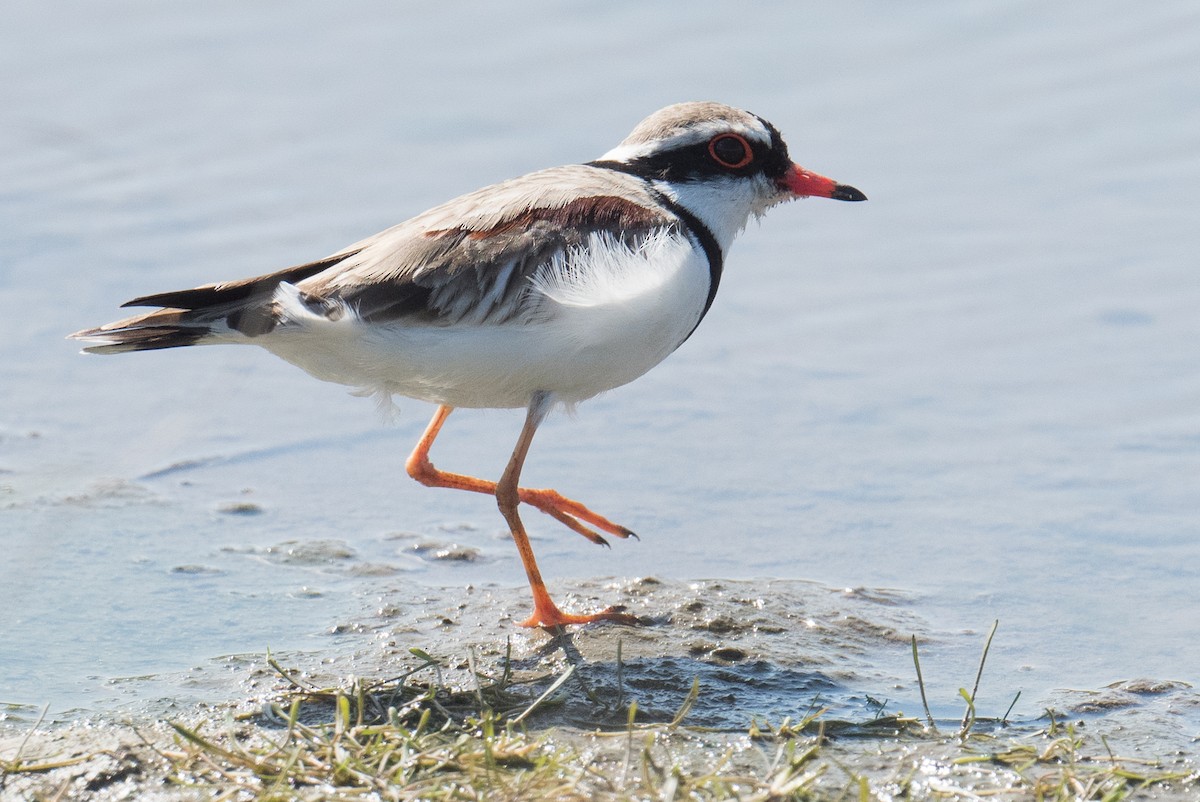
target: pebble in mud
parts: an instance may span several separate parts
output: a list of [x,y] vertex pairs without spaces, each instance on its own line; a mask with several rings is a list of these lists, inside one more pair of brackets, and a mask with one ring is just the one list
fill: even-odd
[[173,567],[170,572],[177,574],[194,575],[222,575],[226,572],[218,568],[197,564],[186,564]]
[[[428,538],[418,533],[401,531],[388,534],[385,540],[412,541],[404,548],[405,553],[410,554],[427,561],[472,563],[480,560],[483,554],[478,548],[461,545],[455,542],[449,542]],[[444,531],[466,531],[473,528],[466,525],[444,525],[438,528]]]
[[307,541],[285,541],[265,549],[264,553],[272,562],[295,565],[319,565],[339,561],[352,559],[356,555],[355,551],[342,541],[326,540],[309,540]]
[[693,625],[694,629],[702,630],[719,634],[725,634],[745,630],[747,626],[734,620],[732,617],[720,615],[697,623]]
[[1073,714],[1101,713],[1116,710],[1134,708],[1157,702],[1159,697],[1164,697],[1169,702],[1185,703],[1200,700],[1200,696],[1192,692],[1192,686],[1187,683],[1176,681],[1141,678],[1114,683],[1094,691],[1073,690],[1063,692],[1061,703],[1064,709]]
[[711,656],[717,659],[731,663],[740,662],[746,659],[749,655],[744,651],[736,647],[720,647],[710,652]]
[[474,562],[478,560],[481,552],[476,548],[464,546],[454,543],[449,544],[432,541],[427,541],[415,544],[411,547],[411,551],[424,559],[451,562]]
[[253,502],[233,502],[222,505],[216,510],[222,514],[234,516],[255,516],[263,514],[265,511],[261,506]]
[[400,573],[401,569],[394,565],[383,563],[362,563],[349,568],[348,573],[353,576],[366,577],[385,577],[394,575]]

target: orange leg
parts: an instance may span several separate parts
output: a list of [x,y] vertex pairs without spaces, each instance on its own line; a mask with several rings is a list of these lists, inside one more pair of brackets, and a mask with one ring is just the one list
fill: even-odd
[[519,476],[534,434],[549,408],[548,397],[539,395],[532,402],[518,443],[499,483],[436,469],[429,460],[428,453],[443,424],[454,408],[441,405],[406,463],[408,474],[426,486],[452,488],[495,495],[501,512],[509,526],[531,586],[534,604],[534,613],[521,626],[553,628],[568,624],[581,624],[603,620],[632,625],[637,623],[636,617],[613,609],[590,615],[575,615],[562,612],[550,597],[535,560],[532,548],[517,509],[521,502],[529,503],[596,543],[608,545],[602,536],[582,524],[582,520],[619,537],[628,537],[632,532],[596,514],[583,505],[548,489],[519,488]]
[[[578,502],[563,496],[553,489],[518,488],[519,500],[553,517],[579,534],[600,545],[609,545],[603,536],[587,526],[585,522],[603,531],[621,538],[636,536],[632,531],[605,518]],[[406,462],[406,470],[412,478],[427,486],[451,488],[495,495],[496,483],[474,477],[438,470],[429,459],[429,450],[453,407],[439,406],[426,430]]]
[[515,448],[495,491],[499,509],[507,522],[526,571],[533,595],[534,613],[521,626],[554,628],[567,624],[582,624],[604,620],[631,625],[637,623],[636,617],[611,608],[591,615],[575,615],[562,612],[550,597],[536,563],[534,555],[518,511],[519,503],[525,499],[520,494],[519,477],[534,434],[549,408],[549,395],[537,394],[531,402],[526,420]]

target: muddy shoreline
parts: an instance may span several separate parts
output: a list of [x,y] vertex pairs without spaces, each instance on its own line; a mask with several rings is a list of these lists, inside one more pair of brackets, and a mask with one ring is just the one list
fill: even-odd
[[[174,770],[163,756],[182,749],[174,723],[216,734],[233,727],[249,739],[279,737],[279,710],[298,689],[343,689],[405,675],[403,681],[469,695],[483,677],[511,682],[511,711],[523,710],[569,671],[550,704],[539,706],[520,726],[543,746],[547,739],[604,760],[610,739],[595,735],[629,728],[630,704],[636,702],[635,727],[672,727],[655,736],[673,755],[700,764],[728,753],[753,762],[763,747],[748,735],[812,718],[815,712],[830,728],[821,731],[822,753],[883,787],[903,764],[919,772],[963,765],[964,744],[954,738],[962,706],[949,687],[928,688],[938,733],[928,730],[910,657],[914,635],[926,667],[936,667],[942,638],[930,633],[902,592],[879,590],[838,590],[807,582],[666,581],[647,579],[576,584],[562,601],[583,610],[616,598],[644,621],[643,627],[587,626],[559,638],[511,625],[524,614],[525,596],[520,588],[428,589],[415,616],[381,606],[372,616],[345,624],[335,642],[357,648],[225,658],[221,682],[195,672],[195,688],[212,694],[205,702],[191,705],[148,697],[124,710],[75,711],[37,721],[38,710],[10,706],[0,733],[0,760],[6,768],[0,798],[52,797],[59,789],[82,789],[112,799],[182,799],[189,793],[167,781]],[[1200,730],[1200,695],[1187,684],[1166,679],[1127,679],[1105,688],[1058,693],[1050,700],[1021,700],[1006,714],[1010,693],[981,694],[974,736],[1001,743],[1044,742],[1065,728],[1103,742],[1116,754],[1185,776],[1196,769],[1195,739]],[[990,788],[998,780],[994,771],[955,775],[962,787]],[[1195,791],[1195,785],[1155,786],[1156,799]],[[1000,688],[1013,678],[989,676],[984,665],[984,682]],[[879,721],[907,721],[902,725],[871,729]]]

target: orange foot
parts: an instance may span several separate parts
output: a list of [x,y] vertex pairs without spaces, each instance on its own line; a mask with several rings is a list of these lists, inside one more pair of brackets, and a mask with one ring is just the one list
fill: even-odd
[[518,488],[520,502],[526,503],[561,522],[575,532],[600,545],[609,546],[604,537],[586,526],[582,522],[588,523],[600,530],[621,538],[638,537],[633,531],[610,520],[594,512],[581,503],[566,497],[552,489]]
[[610,607],[597,613],[584,615],[566,613],[560,610],[547,593],[534,591],[534,613],[519,625],[525,627],[538,627],[552,629],[567,625],[585,624],[600,621],[606,621],[628,626],[635,626],[639,624],[637,617],[624,611],[622,607]]

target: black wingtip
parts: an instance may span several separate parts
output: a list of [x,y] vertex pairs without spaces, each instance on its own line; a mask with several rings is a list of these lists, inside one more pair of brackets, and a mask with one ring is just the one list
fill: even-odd
[[833,192],[830,197],[836,200],[857,202],[867,200],[867,196],[863,192],[852,186],[841,184],[837,184],[834,188]]

